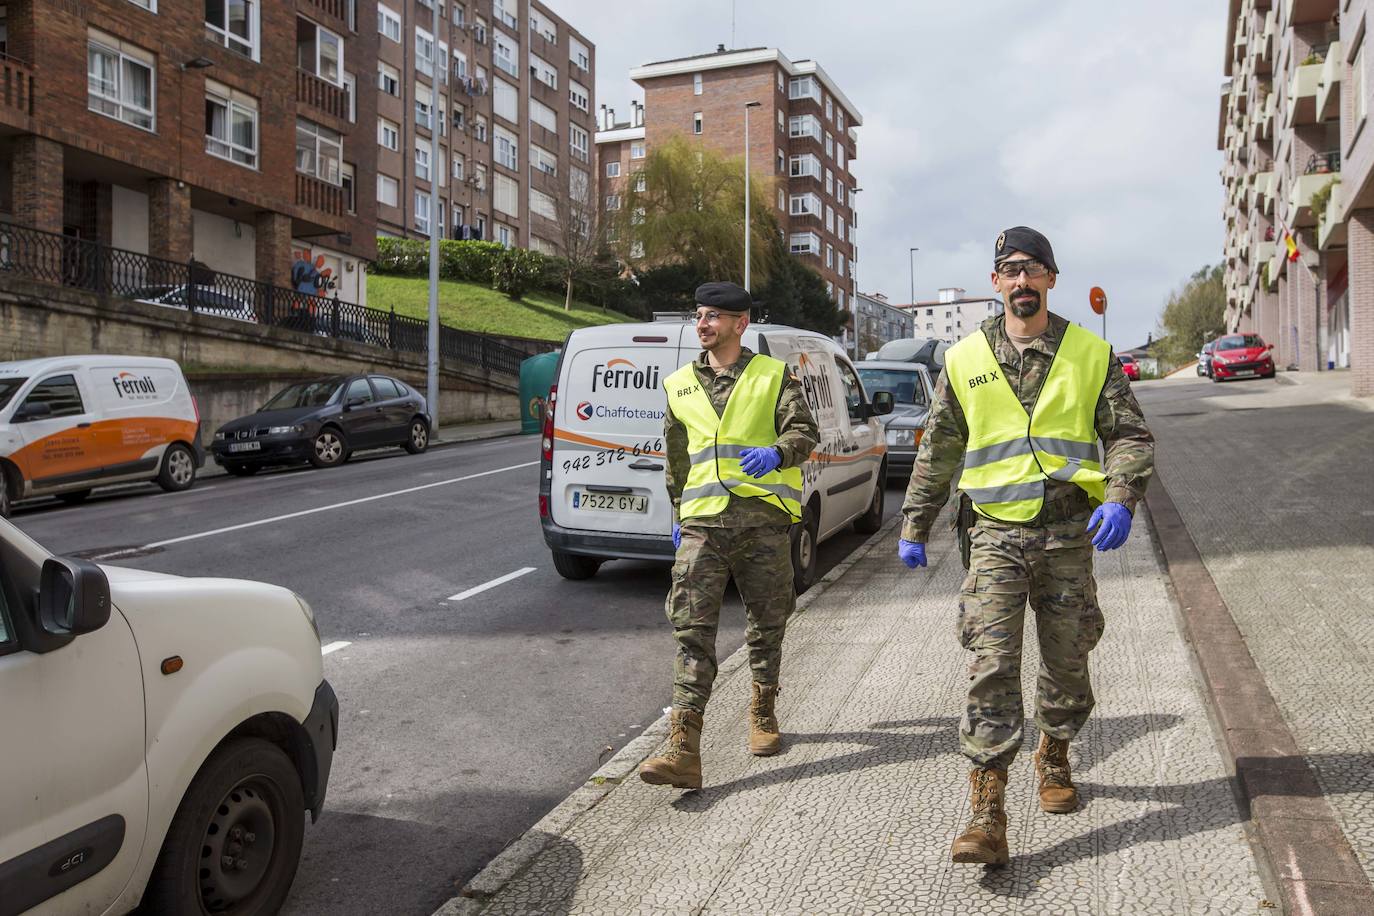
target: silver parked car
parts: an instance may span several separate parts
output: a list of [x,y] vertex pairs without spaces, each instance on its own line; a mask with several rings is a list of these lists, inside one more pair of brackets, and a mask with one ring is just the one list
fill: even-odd
[[869,359],[855,364],[860,379],[870,398],[878,391],[891,391],[894,401],[892,412],[879,418],[883,424],[888,456],[887,473],[889,481],[909,479],[933,397],[933,383],[926,365],[916,362]]

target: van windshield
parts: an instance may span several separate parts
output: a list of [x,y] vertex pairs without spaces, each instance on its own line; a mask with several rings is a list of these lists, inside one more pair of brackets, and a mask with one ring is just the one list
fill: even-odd
[[7,407],[17,391],[24,386],[27,379],[23,378],[5,378],[0,380],[0,409]]
[[916,369],[909,370],[886,368],[866,368],[860,365],[856,368],[866,390],[871,395],[879,390],[892,392],[895,403],[918,406],[927,406],[927,397]]
[[291,385],[279,392],[262,407],[262,411],[324,406],[334,400],[344,381],[344,377],[331,377]]

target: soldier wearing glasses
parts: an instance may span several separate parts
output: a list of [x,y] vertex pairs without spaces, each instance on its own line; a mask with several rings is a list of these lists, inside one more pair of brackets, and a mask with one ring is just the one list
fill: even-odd
[[961,751],[971,760],[972,819],[951,850],[955,862],[1005,864],[1008,860],[1004,798],[1008,770],[1022,741],[1021,653],[1026,603],[1034,610],[1041,659],[1035,703],[1035,723],[1042,738],[1035,756],[1040,807],[1048,813],[1070,813],[1079,801],[1070,773],[1068,747],[1094,706],[1087,656],[1103,633],[1104,619],[1097,602],[1092,550],[1115,550],[1127,541],[1135,505],[1142,496],[1153,467],[1153,440],[1123,370],[1107,342],[1046,309],[1058,272],[1050,244],[1041,233],[1023,226],[1002,232],[995,244],[992,283],[1004,300],[1004,312],[949,349],[906,495],[899,557],[912,569],[926,565],[925,545],[958,467],[968,530],[968,574],[961,589],[958,631],[962,646],[973,653],[967,703],[960,726]]
[[733,283],[707,283],[696,289],[696,330],[703,349],[699,357],[664,380],[668,404],[665,420],[668,466],[666,485],[674,507],[673,541],[677,551],[666,608],[677,644],[670,732],[666,749],[640,766],[643,782],[699,789],[702,784],[699,744],[703,716],[717,669],[715,640],[725,585],[732,576],[745,605],[750,663],[753,677],[749,750],[760,757],[777,753],[782,743],[775,712],[785,624],[795,606],[789,527],[801,517],[802,467],[820,437],[799,383],[782,361],[754,353],[740,344],[749,322],[750,295]]

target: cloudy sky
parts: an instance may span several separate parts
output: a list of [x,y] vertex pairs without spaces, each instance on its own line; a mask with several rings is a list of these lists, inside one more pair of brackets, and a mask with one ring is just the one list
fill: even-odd
[[732,0],[641,0],[629,5],[596,0],[550,0],[552,8],[596,42],[597,100],[627,119],[630,99],[643,99],[627,72],[642,63],[712,51],[717,47],[777,47],[792,60],[815,58],[858,108],[864,119],[854,171],[859,183],[858,287],[901,303],[910,299],[909,248],[915,245],[916,298],[933,298],[937,287],[958,286],[980,295],[989,290],[991,248],[1000,229],[1022,223],[1047,234],[1062,272],[1050,308],[1100,331],[1086,298],[1095,284],[1109,293],[1108,336],[1119,350],[1141,344],[1156,325],[1166,297],[1195,270],[1222,257],[1220,158],[1215,142],[1225,35],[1225,3],[1190,0],[1114,3],[1092,0],[937,2],[924,1],[736,0],[731,42]]

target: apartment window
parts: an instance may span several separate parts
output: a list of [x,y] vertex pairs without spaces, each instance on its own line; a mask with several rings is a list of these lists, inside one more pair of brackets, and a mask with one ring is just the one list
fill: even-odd
[[827,120],[833,121],[834,115],[834,111],[832,99],[826,95],[824,104],[825,106],[825,115]]
[[475,187],[480,191],[485,192],[488,186],[487,179],[487,167],[483,164],[479,163],[474,165],[475,175],[474,173],[475,182]]
[[430,197],[428,192],[416,190],[414,198],[414,228],[418,231],[428,235],[430,231]]
[[519,93],[516,87],[499,78],[493,81],[493,113],[513,124],[518,124],[519,119],[518,112]]
[[570,37],[570,61],[585,71],[590,71],[590,53],[588,48],[577,39]]
[[519,55],[519,47],[517,42],[499,30],[494,30],[494,43],[493,62],[496,67],[511,76],[518,78],[519,74],[517,63]]
[[513,216],[518,215],[518,207],[519,185],[517,181],[510,177],[500,173],[495,173],[493,189],[493,209]]
[[540,237],[531,235],[530,240],[530,246],[531,250],[537,251],[548,256],[553,257],[558,255],[558,251],[557,246],[553,243]]
[[378,30],[381,35],[395,42],[400,44],[402,25],[400,15],[393,10],[383,5],[378,4]]
[[454,49],[453,53],[453,68],[455,79],[461,81],[466,80],[468,75],[468,61],[465,53]]
[[844,218],[836,216],[836,234],[841,241],[847,241],[847,228]]
[[776,172],[781,175],[787,171],[787,158],[782,150],[778,149],[776,152]]
[[513,171],[518,170],[518,138],[512,133],[498,125],[494,130],[494,157],[496,162]]
[[630,159],[644,159],[646,155],[646,145],[644,141],[632,141],[630,149]]
[[451,122],[455,131],[460,131],[464,130],[466,126],[465,114],[465,110],[462,106],[458,106],[453,109]]
[[693,94],[700,97],[703,93],[703,80],[701,72],[693,75]]
[[813,154],[809,153],[792,157],[789,163],[789,177],[811,177],[819,180],[822,173],[822,168],[819,158]]
[[794,254],[806,254],[815,255],[820,253],[821,243],[819,237],[813,231],[804,233],[792,233],[789,238],[789,251]]
[[0,54],[7,54],[8,48],[8,28],[7,5],[0,4]]
[[825,189],[827,194],[834,197],[834,182],[833,173],[828,167],[825,171]]
[[427,31],[416,26],[415,34],[416,70],[428,76],[433,76],[434,45],[433,36]]
[[88,41],[88,109],[150,132],[155,130],[155,57],[150,53],[113,37],[90,30]]
[[557,205],[553,197],[541,191],[531,189],[529,193],[529,205],[532,212],[552,221],[558,221]]
[[703,133],[703,113],[699,111],[694,113],[693,118],[693,133],[699,135]]
[[556,135],[557,131],[557,117],[554,110],[533,99],[529,99],[529,115],[531,123],[539,126]]
[[399,125],[384,118],[378,118],[378,145],[393,151],[399,151]]
[[621,173],[621,162],[608,162],[606,165],[606,177],[611,178],[618,178]]
[[826,132],[825,137],[825,148],[827,156],[834,158],[834,141],[833,136]]
[[785,191],[781,188],[777,188],[777,208],[781,211],[785,211],[787,208],[787,200]]
[[822,142],[822,132],[819,120],[812,114],[789,117],[789,136],[795,138],[810,136],[818,142]]
[[487,217],[483,214],[478,213],[476,225],[477,231],[477,238],[485,238],[487,234]]
[[833,300],[834,294],[834,286],[833,281],[827,281],[826,285],[828,294]]
[[156,13],[157,9],[156,4],[156,0],[131,0],[135,5],[150,11]]
[[778,91],[785,91],[785,80],[784,73],[780,70],[776,72],[777,86]]
[[837,290],[837,304],[840,310],[845,310],[846,302],[846,295],[843,289]]
[[484,115],[475,115],[474,122],[473,135],[476,140],[484,143],[488,141],[488,122]]
[[452,179],[457,182],[462,182],[465,178],[465,156],[455,153],[452,158],[451,169]]
[[346,211],[350,213],[356,213],[356,178],[354,165],[350,163],[343,163],[341,170],[341,185],[344,191]]
[[536,55],[530,54],[529,59],[531,71],[534,76],[550,88],[556,90],[558,86],[558,74],[556,69],[546,61]]
[[296,170],[335,185],[340,184],[340,166],[342,159],[342,139],[338,133],[326,127],[298,117],[296,124]]
[[533,167],[549,175],[556,176],[558,172],[556,155],[537,145],[530,144],[530,162]]
[[630,256],[635,259],[642,258],[644,255],[643,241],[635,241],[631,243]]
[[589,162],[589,133],[584,129],[574,124],[570,126],[571,149],[573,157],[584,162]]
[[807,215],[821,216],[823,206],[820,197],[814,193],[791,195],[790,200],[789,213],[794,216]]
[[[438,60],[436,71],[438,78],[441,83],[448,83],[448,77],[449,45],[441,40],[438,44]],[[442,233],[443,222],[440,221],[440,228]]]
[[207,79],[205,112],[206,153],[252,168],[256,168],[258,151],[258,99]]
[[845,118],[843,109],[837,108],[836,113],[836,125],[842,133],[845,129]]
[[818,80],[814,76],[792,77],[789,87],[789,99],[796,99],[811,98],[819,104],[822,100],[822,95]]
[[496,241],[505,247],[509,248],[513,246],[515,241],[515,234],[511,227],[498,223],[496,227]]
[[843,276],[845,273],[845,257],[843,253],[837,251],[836,254],[837,272]]
[[430,141],[422,138],[417,138],[415,142],[415,178],[429,182],[431,178],[431,169],[432,149]]
[[825,225],[827,231],[833,233],[834,229],[834,213],[832,209],[829,205],[825,205]]
[[589,172],[573,166],[570,170],[569,192],[573,200],[584,204],[588,202],[591,185]]
[[834,253],[832,245],[827,243],[825,246],[825,264],[828,269],[833,269],[834,259]]
[[487,40],[487,22],[481,17],[477,17],[475,21],[473,29],[475,42],[479,44],[486,44]]
[[453,5],[453,22],[460,27],[464,27],[466,11],[463,5],[455,2]]
[[378,172],[376,176],[376,202],[392,207],[396,206],[396,192],[401,188],[392,176]]
[[205,19],[207,38],[254,60],[258,60],[258,15],[258,0],[205,0]]
[[343,40],[340,36],[304,17],[297,17],[297,62],[299,68],[337,86],[343,86],[344,47]]
[[356,123],[357,84],[355,75],[347,72],[342,73],[342,83],[347,95],[348,103],[348,119],[350,123]]
[[780,107],[776,112],[777,128],[780,133],[786,130],[786,119],[783,111]]
[[446,127],[446,119],[444,111],[436,107],[435,109],[438,125],[438,132],[441,137],[445,136],[447,132]]
[[486,92],[486,87],[489,83],[489,78],[487,69],[478,63],[475,68],[476,79],[480,90],[477,94],[482,94]]
[[633,190],[637,192],[644,192],[646,189],[646,175],[641,171],[634,173],[634,177]]
[[434,111],[432,89],[424,84],[416,83],[415,88],[415,123],[420,126],[432,131]]
[[608,211],[616,211],[620,209],[621,201],[620,195],[616,194],[610,194],[605,196],[605,209]]
[[497,20],[512,29],[518,29],[518,20],[515,12],[517,0],[493,0],[493,13]]
[[555,25],[545,19],[535,10],[531,8],[528,13],[531,34],[540,36],[551,44],[556,44],[558,40]]
[[587,88],[575,82],[570,82],[569,91],[570,102],[577,108],[585,112],[589,112],[590,106],[590,101],[589,92]]

